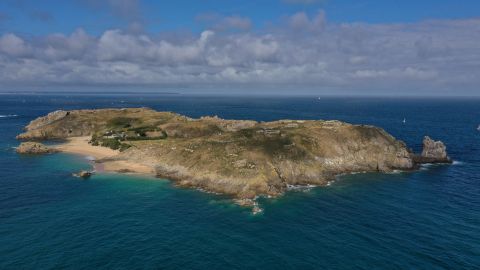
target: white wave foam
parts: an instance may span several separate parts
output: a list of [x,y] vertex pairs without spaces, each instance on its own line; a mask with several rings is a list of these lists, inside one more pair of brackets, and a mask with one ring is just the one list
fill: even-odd
[[91,156],[87,156],[84,158],[90,161],[95,161],[96,160],[95,157]]
[[9,118],[18,117],[18,115],[14,114],[10,114],[8,115],[0,115],[0,118]]
[[465,162],[459,161],[454,160],[452,163],[452,165],[463,165],[464,163]]
[[221,195],[221,193],[216,192],[207,190],[203,188],[199,188],[201,187],[195,189],[197,190],[208,194]]
[[317,186],[315,185],[310,185],[312,184],[304,185],[293,185],[287,184],[287,190],[292,191],[308,191],[315,187]]
[[435,164],[429,163],[424,163],[426,164],[421,164],[419,170],[422,171],[428,170],[428,169],[434,165]]

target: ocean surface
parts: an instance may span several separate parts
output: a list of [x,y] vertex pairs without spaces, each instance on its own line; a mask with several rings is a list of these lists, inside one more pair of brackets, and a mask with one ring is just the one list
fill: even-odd
[[[480,122],[480,99],[454,98],[447,99],[407,98],[285,97],[224,97],[165,94],[130,94],[90,95],[74,94],[0,94],[0,269],[400,269],[480,269],[480,132],[476,130]],[[336,119],[359,124],[370,124],[382,127],[419,152],[424,134],[446,143],[450,155],[455,161],[453,165],[431,165],[414,172],[389,174],[359,174],[339,177],[331,186],[291,191],[281,198],[260,200],[263,214],[253,216],[250,210],[232,204],[226,197],[173,186],[168,180],[115,174],[99,174],[84,182],[71,176],[72,172],[91,167],[85,157],[63,154],[40,156],[18,156],[12,148],[19,144],[14,138],[28,122],[53,110],[116,107],[134,107],[145,106],[164,111],[172,111],[194,117],[213,115],[230,119],[252,119],[263,121],[282,119]]]

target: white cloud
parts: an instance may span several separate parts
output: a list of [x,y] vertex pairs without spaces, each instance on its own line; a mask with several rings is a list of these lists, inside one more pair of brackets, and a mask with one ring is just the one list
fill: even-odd
[[132,84],[138,85],[188,84],[192,86],[230,84],[234,86],[247,85],[294,85],[298,88],[307,87],[318,89],[385,89],[445,89],[475,91],[480,83],[480,38],[471,33],[480,31],[480,20],[442,20],[405,24],[341,24],[327,23],[323,11],[311,16],[301,13],[295,14],[285,20],[287,24],[276,27],[244,32],[216,32],[208,30],[195,34],[171,37],[160,34],[138,34],[114,29],[106,31],[96,38],[80,29],[69,35],[57,34],[27,38],[12,34],[0,35],[0,85],[4,87],[15,85],[95,84],[102,85]]
[[28,47],[25,43],[24,40],[14,34],[8,33],[9,34],[4,34],[0,39],[0,51],[1,51],[9,56],[17,57],[21,57],[27,55],[30,51]]
[[243,30],[247,30],[251,28],[252,24],[250,19],[248,18],[237,16],[228,16],[230,17],[225,17],[223,21],[222,22],[223,25],[225,25],[230,28],[234,28]]
[[309,31],[314,32],[323,30],[324,26],[325,26],[326,22],[325,12],[321,9],[314,17],[310,19],[306,13],[302,12],[300,12],[296,13],[289,18],[288,21],[289,26],[295,31]]

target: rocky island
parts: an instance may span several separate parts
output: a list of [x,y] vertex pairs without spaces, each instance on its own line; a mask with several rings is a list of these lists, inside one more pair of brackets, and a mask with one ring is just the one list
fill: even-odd
[[56,148],[52,148],[48,147],[41,143],[37,142],[23,142],[16,148],[16,152],[20,154],[30,154],[34,155],[39,154],[48,154],[57,152]]
[[389,172],[395,170],[412,170],[421,163],[450,162],[444,144],[426,137],[424,141],[424,152],[417,156],[403,143],[380,128],[367,125],[354,125],[337,121],[322,121],[282,120],[270,122],[260,122],[248,120],[227,120],[216,117],[203,117],[196,119],[170,112],[160,112],[147,108],[129,108],[125,109],[112,109],[56,111],[32,121],[16,139],[25,141],[66,140],[54,150],[95,156],[97,170],[146,173],[171,180],[181,186],[194,187],[213,192],[228,194],[239,200],[248,200],[260,195],[277,196],[285,192],[292,185],[325,185],[337,175],[355,172]]

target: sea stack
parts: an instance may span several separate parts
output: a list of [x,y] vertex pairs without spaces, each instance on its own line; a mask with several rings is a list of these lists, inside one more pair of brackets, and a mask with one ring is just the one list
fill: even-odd
[[448,157],[445,144],[440,141],[436,141],[432,140],[429,136],[425,136],[423,140],[423,148],[421,156],[416,156],[415,159],[416,163],[452,163],[452,160]]

